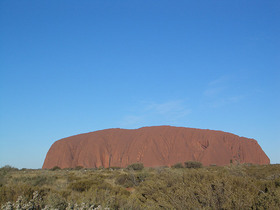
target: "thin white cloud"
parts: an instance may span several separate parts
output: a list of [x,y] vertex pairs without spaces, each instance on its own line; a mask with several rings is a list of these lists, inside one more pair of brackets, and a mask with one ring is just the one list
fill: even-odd
[[222,76],[216,79],[209,82],[209,86],[220,85],[225,83],[229,80],[229,76],[224,76],[226,75]]
[[204,103],[213,108],[221,107],[229,104],[236,103],[243,99],[243,95],[231,95],[230,87],[229,83],[230,83],[229,79],[231,79],[227,76],[222,76],[218,78],[209,82],[207,87],[204,91],[203,93],[204,99]]
[[222,93],[225,88],[223,87],[211,87],[209,88],[204,91],[204,95],[208,97],[211,97],[216,96],[221,93]]
[[135,126],[139,126],[145,123],[144,117],[142,116],[130,115],[128,115],[124,117],[120,123],[121,127],[134,128]]
[[168,101],[170,102],[158,103],[154,103],[154,102],[149,104],[146,109],[148,111],[154,112],[161,115],[167,115],[174,114],[178,116],[178,115],[184,117],[182,116],[186,116],[185,115],[190,113],[190,109],[185,108],[182,101]]
[[238,102],[243,99],[244,96],[240,95],[238,96],[234,96],[230,97],[227,99],[229,102],[233,102],[234,103]]
[[132,113],[134,114],[124,116],[124,117],[119,124],[123,127],[127,127],[132,128],[154,124],[158,125],[162,124],[163,125],[180,123],[178,122],[192,112],[191,111],[186,105],[185,105],[183,101],[179,100],[174,100],[176,101],[169,101],[161,103],[151,102],[144,102],[140,104],[141,108],[137,107],[139,108]]
[[227,97],[223,98],[218,98],[209,102],[210,107],[217,108],[230,104],[237,103],[244,97],[240,95],[240,96]]

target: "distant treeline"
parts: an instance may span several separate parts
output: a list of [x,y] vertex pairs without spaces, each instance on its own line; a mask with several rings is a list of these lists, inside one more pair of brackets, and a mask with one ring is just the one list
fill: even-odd
[[124,168],[117,167],[93,169],[86,169],[82,167],[77,167],[74,169],[60,169],[59,166],[49,170],[19,169],[8,166],[0,168],[0,203],[1,209],[122,209],[279,209],[280,205],[280,165],[258,165],[240,164],[221,167],[215,166],[203,167],[201,163],[197,162],[186,162],[176,164],[171,167],[145,168],[142,163],[136,163]]

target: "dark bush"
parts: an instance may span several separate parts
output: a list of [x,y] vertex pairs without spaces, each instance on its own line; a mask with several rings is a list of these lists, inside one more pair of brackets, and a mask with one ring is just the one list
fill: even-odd
[[0,168],[1,172],[2,170],[9,171],[17,171],[18,169],[9,165],[6,165]]
[[145,181],[150,175],[149,173],[145,172],[141,172],[137,174],[136,175],[136,176],[138,184]]
[[66,199],[61,196],[60,194],[56,193],[50,193],[47,200],[49,205],[54,209],[58,209],[59,210],[66,209],[67,205]]
[[13,179],[19,184],[19,183],[23,183],[28,185],[31,186],[43,186],[45,184],[51,184],[55,181],[56,177],[54,176],[49,176],[41,175],[37,175],[39,176],[30,177],[26,176],[28,177],[21,177]]
[[80,192],[82,192],[90,189],[95,183],[93,180],[81,180],[79,181],[74,182],[70,184],[69,183],[69,188],[72,190]]
[[116,170],[118,170],[122,168],[117,166],[116,166],[113,166],[109,167],[109,169]]
[[186,161],[184,164],[186,168],[202,168],[202,166],[203,166],[201,162],[191,161]]
[[0,168],[0,173],[1,175],[5,175],[10,172],[14,171],[18,171],[18,169],[9,165],[7,165],[5,166]]
[[136,173],[132,172],[133,173],[123,174],[119,175],[116,179],[115,183],[123,186],[127,188],[128,187],[138,186],[141,182],[144,182],[149,175],[149,173],[143,172]]
[[172,164],[171,168],[184,168],[182,164],[183,163],[177,163],[173,165]]
[[68,176],[68,181],[71,181],[68,186],[68,189],[70,189],[74,191],[81,192],[86,191],[93,187],[99,189],[99,188],[106,189],[110,187],[110,186],[111,185],[104,181],[104,175],[100,174],[97,174],[92,177],[83,178],[81,177],[76,177],[72,175],[72,177]]
[[83,166],[77,166],[73,169],[78,170],[80,170],[84,168]]
[[132,187],[134,184],[131,178],[128,174],[122,174],[117,177],[115,182],[117,182],[115,183],[123,186],[127,188],[128,187]]
[[51,170],[53,171],[57,170],[61,170],[62,169],[58,166],[54,166]]
[[142,170],[144,167],[143,163],[134,163],[132,164],[127,166],[127,169],[132,170]]

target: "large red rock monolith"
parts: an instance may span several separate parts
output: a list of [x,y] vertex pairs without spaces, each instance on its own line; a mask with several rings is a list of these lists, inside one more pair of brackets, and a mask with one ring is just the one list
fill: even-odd
[[107,167],[114,166],[125,167],[130,164],[138,162],[143,163],[145,167],[169,166],[179,162],[192,161],[198,161],[205,165],[209,165],[213,164],[220,165],[227,165],[231,162],[261,164],[269,164],[270,160],[259,145],[256,140],[237,136],[233,134],[220,131],[180,127],[162,126],[156,126],[152,127],[145,127],[137,129],[108,129],[72,136],[56,141],[51,147],[48,152],[42,167],[47,169],[56,166],[63,168],[73,168],[77,166],[82,166],[86,168]]

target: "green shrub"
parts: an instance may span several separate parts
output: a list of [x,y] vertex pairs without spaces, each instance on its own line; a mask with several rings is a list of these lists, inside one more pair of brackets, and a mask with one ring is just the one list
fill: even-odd
[[0,168],[1,173],[6,172],[14,171],[18,171],[18,169],[9,165],[5,165],[5,166]]
[[127,166],[127,169],[132,170],[140,170],[144,169],[144,167],[143,163],[134,163],[132,164]]
[[118,170],[122,168],[117,166],[116,166],[113,166],[109,167],[109,169],[116,170]]
[[173,165],[172,164],[171,168],[184,168],[182,164],[183,163],[177,163]]
[[115,181],[117,185],[118,184],[121,185],[127,188],[128,187],[132,187],[134,184],[131,178],[128,174],[122,174],[118,176]]
[[202,168],[202,166],[203,166],[201,162],[191,161],[187,161],[185,162],[184,163],[185,167],[188,168]]
[[47,199],[48,205],[52,208],[50,209],[55,209],[62,210],[66,209],[67,205],[67,203],[65,199],[66,198],[63,198],[60,194],[56,193],[53,193],[49,194],[49,195]]
[[7,165],[5,166],[0,168],[0,188],[5,182],[5,177],[8,173],[16,171],[18,171],[18,169],[14,167]]
[[78,170],[80,170],[84,168],[83,166],[77,166],[73,169]]
[[140,172],[136,174],[137,179],[138,183],[144,182],[150,175],[150,173],[147,173],[145,170],[144,172]]
[[149,173],[144,172],[140,172],[136,173],[134,172],[130,172],[127,174],[121,174],[116,178],[115,183],[123,186],[127,188],[128,187],[138,186],[138,185],[146,180],[149,175]]
[[80,192],[82,192],[90,189],[95,183],[93,180],[80,180],[69,184],[69,188],[72,190]]
[[62,169],[58,166],[53,166],[55,167],[51,168],[52,171],[59,170],[60,170]]

